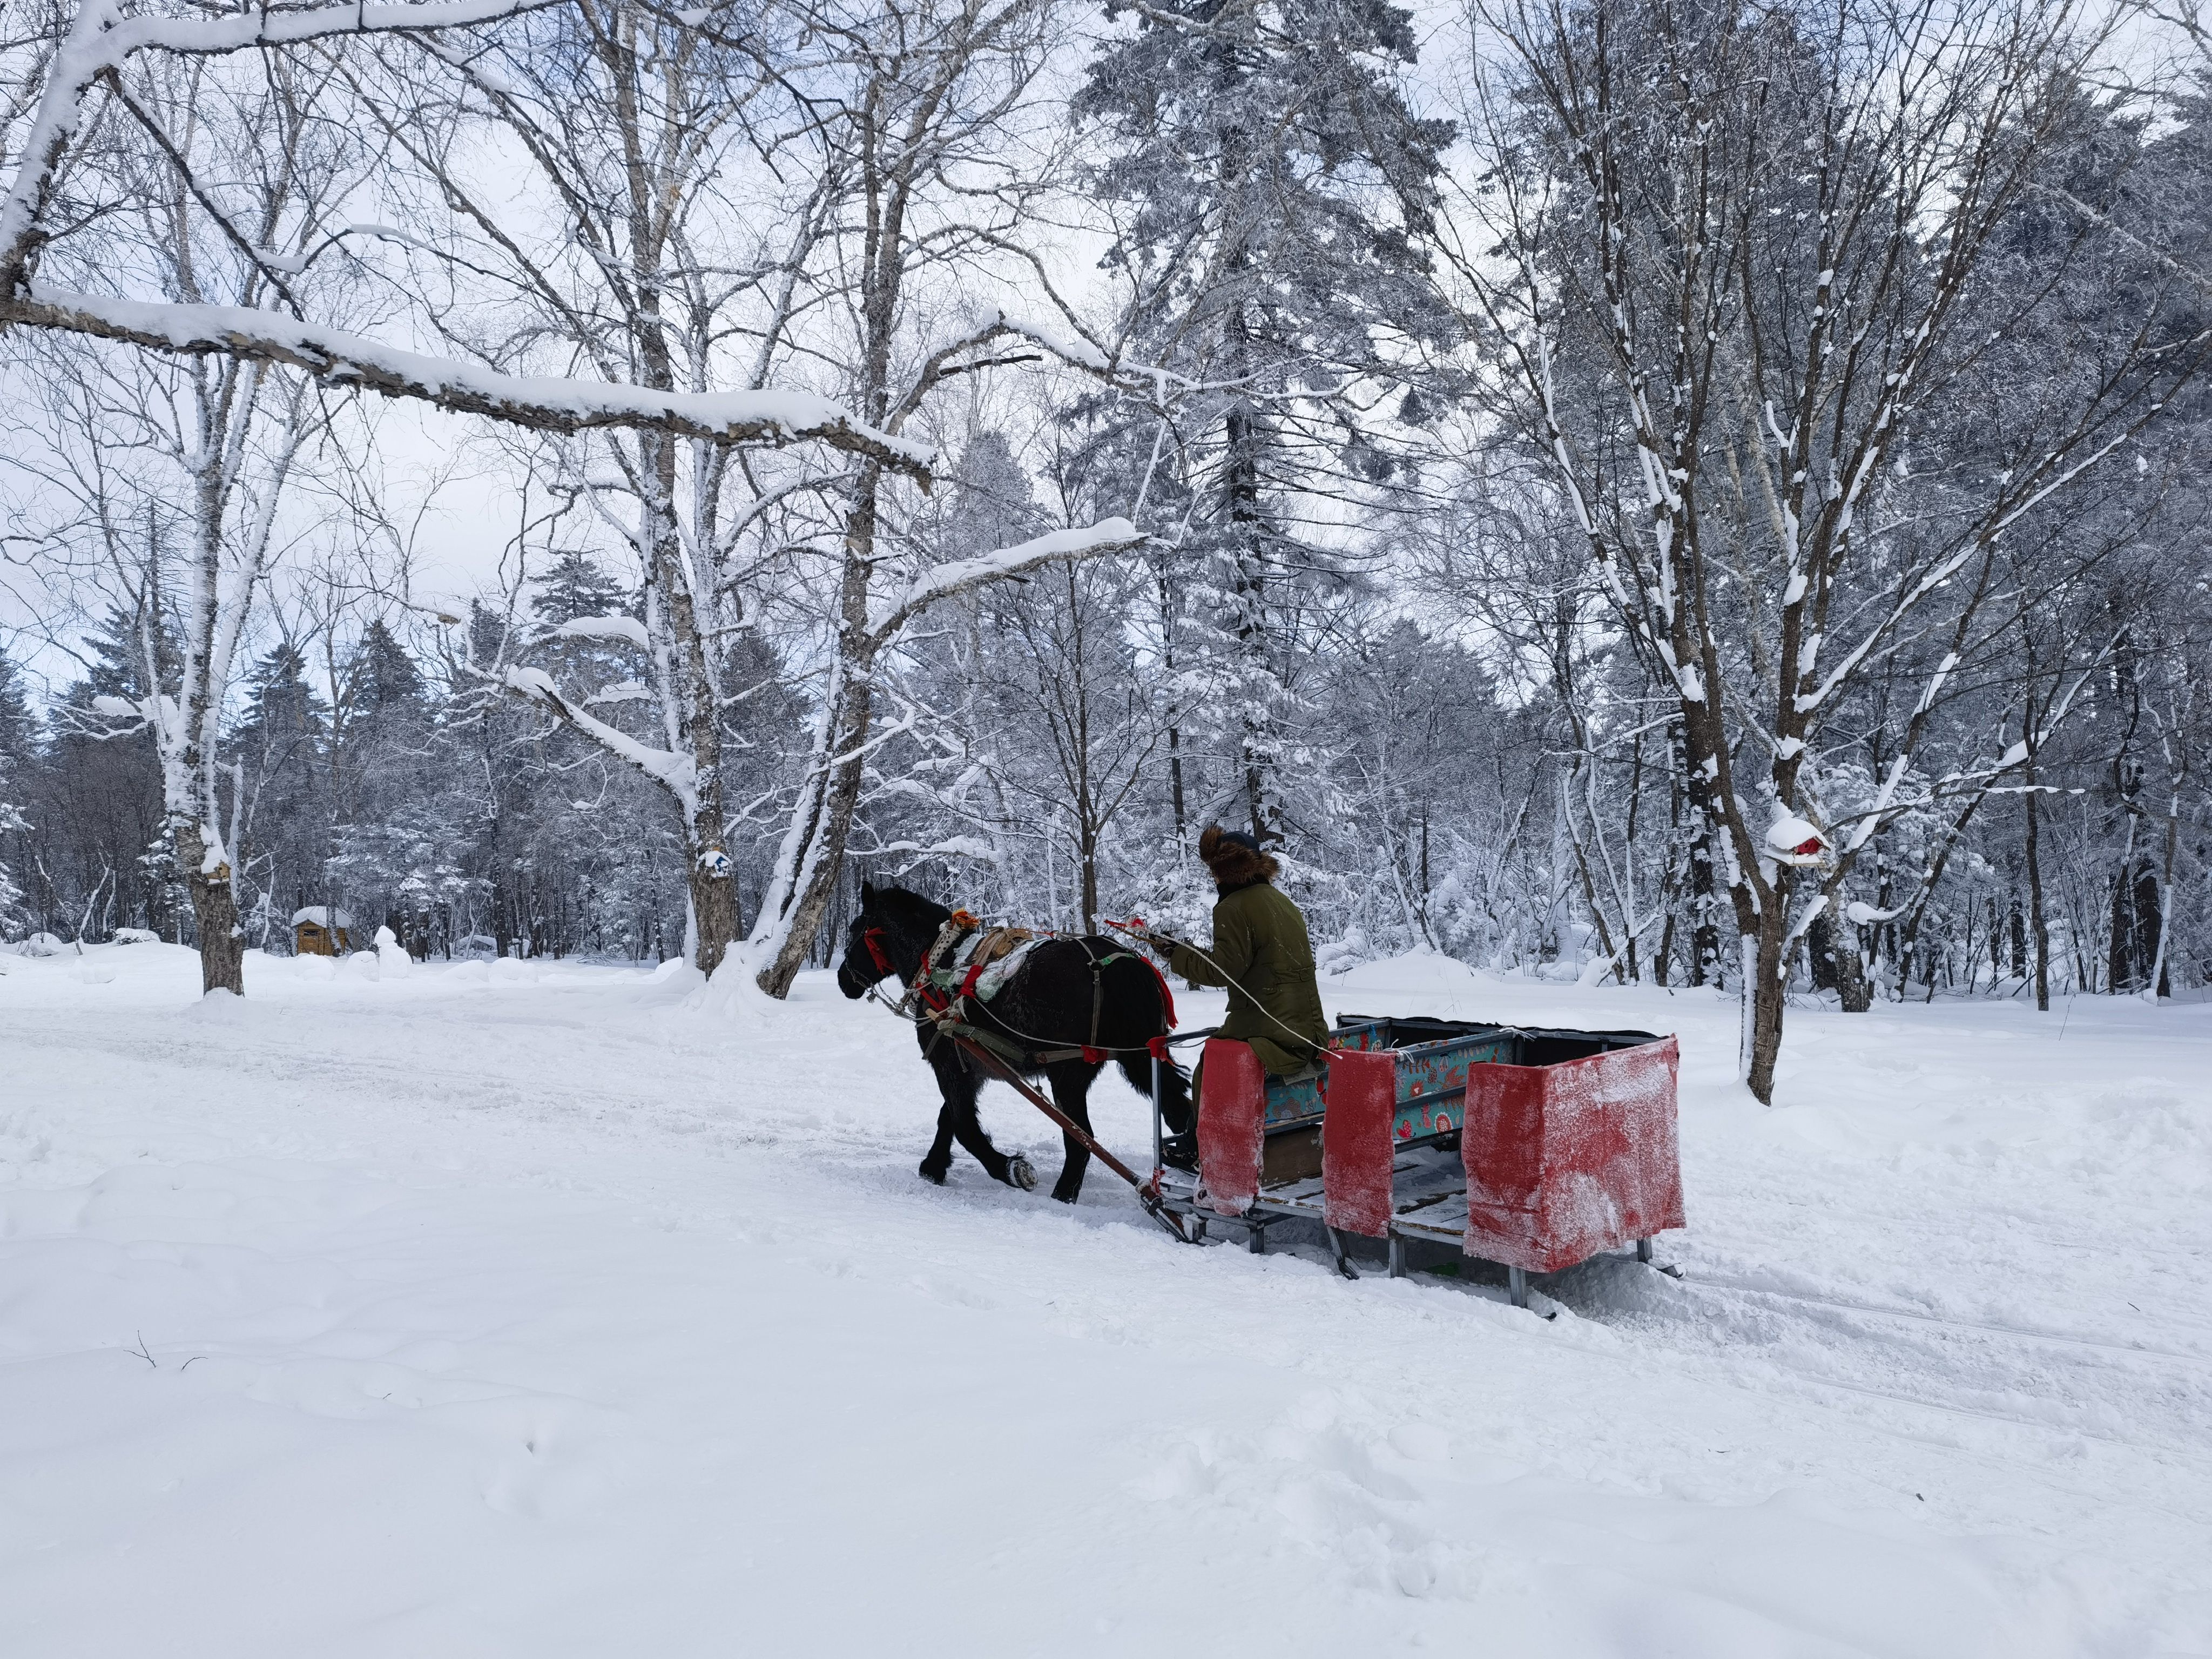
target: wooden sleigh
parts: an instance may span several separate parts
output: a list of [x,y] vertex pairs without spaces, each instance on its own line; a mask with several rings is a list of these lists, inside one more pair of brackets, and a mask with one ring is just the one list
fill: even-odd
[[1341,1271],[1354,1277],[1343,1242],[1348,1233],[1388,1241],[1391,1275],[1403,1275],[1407,1238],[1455,1244],[1466,1256],[1504,1265],[1514,1304],[1528,1306],[1528,1275],[1557,1273],[1607,1251],[1632,1246],[1648,1262],[1654,1234],[1685,1225],[1677,1143],[1677,1042],[1645,1032],[1531,1030],[1439,1019],[1343,1018],[1317,1073],[1287,1080],[1269,1077],[1248,1044],[1213,1037],[1206,1042],[1195,1184],[1162,1191],[1169,1205],[1203,1222],[1217,1218],[1245,1225],[1254,1250],[1264,1250],[1268,1224],[1291,1218],[1319,1222],[1328,1231]]

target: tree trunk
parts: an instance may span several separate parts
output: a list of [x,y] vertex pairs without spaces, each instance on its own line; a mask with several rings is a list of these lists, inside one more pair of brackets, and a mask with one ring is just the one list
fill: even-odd
[[2158,880],[2153,863],[2147,856],[2138,862],[2131,885],[2132,911],[2130,931],[2134,949],[2134,961],[2131,967],[2132,989],[2156,995],[2156,972],[2161,952],[2161,915]]
[[[1182,714],[1179,692],[1170,692],[1176,699],[1167,730],[1168,766],[1176,845],[1182,846],[1188,834],[1182,737]],[[1174,598],[1163,552],[1156,563],[1158,599],[1162,632],[1162,678],[1171,688],[1176,684]]]
[[701,972],[710,975],[719,968],[732,942],[738,936],[738,906],[733,868],[718,847],[692,860],[687,871],[688,892],[695,923],[696,951],[694,962]]
[[1807,929],[1807,948],[1812,981],[1816,988],[1837,991],[1843,1012],[1864,1012],[1871,1009],[1872,992],[1853,927],[1847,921],[1838,923],[1833,917],[1832,897],[1830,908],[1825,909]]
[[2177,797],[2166,821],[2162,873],[2160,884],[2162,891],[2154,913],[2158,942],[2149,975],[2149,994],[2154,998],[2170,998],[2169,951],[2173,895],[2172,881],[2178,844],[2179,802]]
[[1713,840],[1718,830],[1710,804],[1708,782],[1700,770],[1689,767],[1685,758],[1683,785],[1692,829],[1688,851],[1692,925],[1689,983],[1697,987],[1719,980],[1720,935],[1717,922]]
[[188,819],[179,822],[174,836],[177,860],[185,872],[198,931],[204,994],[220,989],[243,996],[242,962],[245,939],[232,887],[230,866],[222,863],[211,874],[202,872],[208,849],[198,824]]
[[777,999],[786,997],[812,948],[830,905],[864,778],[866,757],[862,754],[872,709],[866,665],[850,665],[831,730],[830,755],[836,757],[824,782],[817,822],[794,885],[796,893],[781,945],[774,959],[756,977],[761,989]]
[[1842,1012],[1863,1013],[1870,1011],[1873,1000],[1873,987],[1856,941],[1856,929],[1846,924],[1834,929],[1833,968],[1835,988],[1838,993]]
[[2034,946],[2034,971],[2038,1011],[2046,1012],[2050,1010],[2050,942],[2046,908],[2039,854],[2039,800],[2033,747],[2030,749],[2026,774],[2027,787],[2025,795],[2025,862],[2029,882],[2031,920]]
[[[872,463],[863,469],[848,517],[836,676],[826,725],[820,729],[817,765],[823,769],[809,783],[815,798],[795,809],[805,821],[787,841],[782,857],[787,862],[756,926],[756,946],[773,941],[775,953],[757,972],[755,982],[771,997],[785,998],[811,951],[840,878],[850,828],[865,778],[876,644],[869,631],[868,603],[876,542],[882,471]],[[781,918],[769,913],[771,900],[782,912]]]
[[1085,935],[1095,934],[1097,931],[1097,915],[1099,905],[1097,860],[1097,836],[1086,826],[1082,834],[1080,876],[1082,925]]
[[1753,1094],[1763,1104],[1772,1104],[1774,1074],[1782,1042],[1786,985],[1782,974],[1787,900],[1787,887],[1776,884],[1774,901],[1760,916],[1758,933],[1746,939],[1744,998],[1746,1015],[1745,1077]]
[[1825,908],[1809,926],[1806,933],[1809,977],[1815,991],[1838,989],[1834,957],[1835,931],[1830,913]]
[[[1267,594],[1258,449],[1264,441],[1260,424],[1246,403],[1234,402],[1224,417],[1224,494],[1231,534],[1231,583],[1236,610],[1234,632],[1240,654],[1237,742],[1251,835],[1263,846],[1279,836],[1273,810],[1275,711],[1272,705],[1273,673],[1266,629]],[[1233,361],[1245,362],[1241,316],[1232,317],[1232,337],[1239,343]]]

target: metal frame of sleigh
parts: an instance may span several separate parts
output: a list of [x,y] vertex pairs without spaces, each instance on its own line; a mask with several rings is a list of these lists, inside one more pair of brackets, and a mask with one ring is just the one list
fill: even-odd
[[[1387,1240],[1391,1277],[1403,1277],[1407,1238],[1456,1245],[1467,1257],[1504,1264],[1514,1305],[1528,1306],[1528,1274],[1553,1274],[1606,1252],[1633,1246],[1638,1261],[1650,1262],[1653,1235],[1685,1225],[1677,1141],[1677,1041],[1644,1032],[1537,1030],[1433,1019],[1344,1016],[1317,1073],[1287,1080],[1269,1076],[1247,1043],[1206,1038],[1194,1176],[1163,1170],[1157,1190],[1164,1207],[1192,1218],[1196,1236],[1214,1218],[1244,1225],[1254,1252],[1264,1251],[1268,1225],[1294,1218],[1322,1224],[1344,1274],[1354,1278],[1343,1235]],[[1164,1130],[1155,1089],[1155,1164]]]

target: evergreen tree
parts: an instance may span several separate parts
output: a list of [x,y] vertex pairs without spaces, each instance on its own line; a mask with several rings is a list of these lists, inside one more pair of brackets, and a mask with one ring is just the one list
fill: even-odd
[[426,688],[422,674],[410,653],[380,617],[369,622],[347,668],[348,696],[356,715],[374,717],[419,712],[425,700]]
[[[539,582],[530,605],[533,615],[546,630],[585,617],[636,617],[640,611],[639,596],[629,592],[586,552],[571,549],[557,554]],[[617,640],[587,636],[540,640],[530,657],[572,694],[592,697],[617,685],[636,684],[641,702],[643,658],[635,647]],[[635,712],[627,698],[593,712],[637,734],[648,729],[622,716]],[[562,744],[564,751],[576,750],[574,741]]]
[[[114,724],[92,709],[94,697],[112,696],[137,702],[149,690],[143,612],[118,605],[81,642],[86,673],[64,693],[41,787],[30,815],[52,851],[45,864],[40,907],[52,932],[75,933],[94,894],[106,889],[116,923],[149,927],[167,938],[181,938],[188,908],[179,908],[181,890],[168,877],[143,862],[147,849],[167,833],[160,764],[150,735],[143,729],[110,738],[99,734]],[[173,632],[156,616],[150,622],[155,668],[166,678],[178,659]]]
[[1218,763],[1208,788],[1215,811],[1273,839],[1282,836],[1291,692],[1316,619],[1344,590],[1337,557],[1300,528],[1320,497],[1357,495],[1393,470],[1376,430],[1358,411],[1376,403],[1393,341],[1446,332],[1419,244],[1431,223],[1445,125],[1417,118],[1393,80],[1416,56],[1409,13],[1365,0],[1173,0],[1137,11],[1134,27],[1097,58],[1075,109],[1103,130],[1111,155],[1092,171],[1095,190],[1124,214],[1105,264],[1124,276],[1132,296],[1123,327],[1137,359],[1161,362],[1218,392],[1194,406],[1185,483],[1202,502],[1179,580],[1196,603],[1194,644],[1210,643],[1223,683],[1211,703]]
[[0,651],[0,768],[27,769],[33,762],[39,751],[38,719],[30,708],[19,669],[4,651]]
[[580,617],[634,614],[635,600],[585,551],[570,548],[557,554],[537,585],[538,590],[532,601],[532,612],[543,623],[552,627]]
[[[346,659],[333,723],[331,890],[365,932],[371,930],[417,860],[392,855],[387,829],[442,786],[434,751],[434,714],[424,675],[406,647],[381,617],[371,620]],[[406,918],[394,915],[395,927],[404,927]]]
[[238,734],[271,746],[290,745],[304,739],[311,741],[326,732],[329,708],[307,678],[307,658],[298,645],[285,640],[263,656],[249,672],[246,685],[250,711]]
[[264,946],[288,938],[289,917],[301,906],[325,902],[324,863],[329,854],[331,826],[325,759],[330,732],[330,708],[307,678],[307,657],[295,643],[284,640],[259,659],[246,678],[247,710],[229,741],[238,758],[245,800],[235,818],[240,826],[237,865],[250,935]]
[[24,694],[18,669],[4,652],[0,652],[0,938],[10,937],[27,929],[30,920],[22,885],[15,872],[21,863],[31,826],[17,803],[17,791],[29,781],[27,774],[35,757],[36,724]]

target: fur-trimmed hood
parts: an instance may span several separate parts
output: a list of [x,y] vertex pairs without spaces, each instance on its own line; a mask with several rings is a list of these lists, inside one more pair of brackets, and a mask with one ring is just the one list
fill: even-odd
[[1212,873],[1218,889],[1225,892],[1262,881],[1272,882],[1280,869],[1276,859],[1259,848],[1254,837],[1245,832],[1224,830],[1218,823],[1208,825],[1200,837],[1198,854]]

